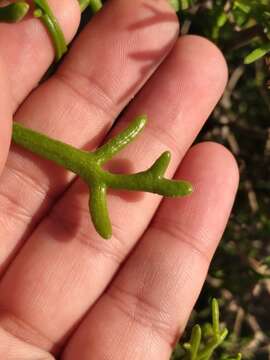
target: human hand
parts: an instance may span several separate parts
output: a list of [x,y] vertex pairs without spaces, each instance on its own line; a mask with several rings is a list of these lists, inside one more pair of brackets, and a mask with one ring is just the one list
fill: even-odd
[[[101,240],[90,221],[88,209],[88,191],[83,183],[68,172],[17,147],[12,147],[0,180],[0,359],[30,360],[58,358],[67,360],[80,359],[168,359],[173,346],[184,328],[204,281],[210,261],[228,219],[238,182],[238,170],[232,155],[221,146],[213,143],[205,143],[189,148],[223,91],[227,77],[226,65],[220,52],[208,40],[187,35],[177,40],[178,26],[176,17],[165,0],[115,0],[109,2],[76,39],[69,54],[53,77],[28,94],[42,76],[53,59],[54,52],[49,36],[38,19],[29,19],[14,25],[1,25],[0,46],[6,51],[2,53],[1,100],[1,154],[3,164],[10,134],[11,114],[15,112],[15,119],[30,127],[78,147],[94,148],[100,144],[112,126],[114,120],[135,95],[111,133],[119,132],[136,115],[147,113],[150,120],[144,132],[138,140],[125,149],[111,167],[115,171],[138,171],[146,168],[162,151],[169,150],[173,153],[169,176],[191,181],[195,189],[193,194],[186,198],[163,200],[155,195],[111,192],[108,198],[114,237],[109,241]],[[80,14],[77,0],[52,1],[51,4],[67,38],[71,39],[78,26]]]

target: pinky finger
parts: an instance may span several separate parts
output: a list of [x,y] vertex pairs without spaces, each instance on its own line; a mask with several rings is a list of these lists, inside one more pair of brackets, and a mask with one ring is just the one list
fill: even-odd
[[4,63],[0,60],[0,118],[0,175],[1,175],[7,156],[9,148],[11,136],[12,111],[11,92],[10,83]]

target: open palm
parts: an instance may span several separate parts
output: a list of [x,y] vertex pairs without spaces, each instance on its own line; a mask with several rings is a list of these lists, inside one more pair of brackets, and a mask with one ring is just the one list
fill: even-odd
[[[54,53],[50,38],[39,20],[30,18],[16,25],[0,25],[1,68],[0,131],[0,166],[2,170],[0,187],[0,359],[30,360],[59,358],[67,360],[104,359],[108,360],[135,359],[169,359],[172,348],[181,334],[204,281],[210,261],[228,219],[238,182],[238,170],[232,155],[221,146],[213,143],[201,143],[189,149],[199,131],[221,95],[226,82],[227,72],[224,60],[217,48],[205,39],[189,35],[178,39],[178,23],[175,15],[165,0],[111,0],[75,40],[68,55],[56,73],[48,80],[33,90],[53,59]],[[108,133],[117,133],[137,115],[146,113],[150,120],[143,134],[109,165],[116,172],[139,171],[148,167],[165,149],[173,152],[169,176],[191,181],[195,189],[193,196],[171,200],[150,194],[111,192],[108,197],[114,237],[106,242],[97,235],[89,218],[88,205],[88,190],[82,182],[66,171],[13,145],[6,161],[13,113],[16,120],[30,127],[78,147],[93,149],[103,142]],[[67,37],[70,41],[79,24],[80,14],[77,0],[51,0],[50,3]],[[127,109],[115,125],[115,120],[127,105]]]

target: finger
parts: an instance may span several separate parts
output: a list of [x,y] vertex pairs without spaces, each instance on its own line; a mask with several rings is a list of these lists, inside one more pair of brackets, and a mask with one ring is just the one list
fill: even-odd
[[212,255],[222,234],[232,206],[238,182],[238,173],[236,163],[230,154],[220,145],[205,143],[192,148],[185,158],[176,177],[189,179],[194,185],[195,190],[193,195],[183,200],[165,200],[148,230],[137,247],[106,292],[90,312],[71,340],[62,359],[70,360],[78,356],[81,360],[95,358],[125,359],[129,358],[144,359],[148,358],[160,360],[169,358],[174,345],[181,334],[203,284]]
[[0,179],[1,177],[2,171],[6,160],[10,143],[11,129],[12,113],[11,98],[11,94],[10,83],[7,74],[5,64],[0,61],[0,91],[1,95],[0,100]]
[[[13,112],[17,109],[18,105],[22,102],[30,91],[35,87],[54,59],[55,52],[48,32],[40,20],[32,16],[32,9],[26,19],[21,22],[14,24],[10,24],[0,23],[0,48],[5,50],[1,52],[1,58],[6,64],[9,77],[11,83],[12,107]],[[60,1],[54,0],[48,0],[49,3],[64,33],[67,43],[73,38],[78,27],[80,19],[80,9],[77,0],[64,0]]]
[[[42,334],[43,342],[32,335],[32,341],[50,350],[57,344],[61,343],[104,290],[129,251],[135,244],[139,236],[143,233],[159,203],[160,198],[152,195],[143,195],[138,199],[122,198],[115,194],[109,195],[110,213],[112,218],[114,238],[108,242],[102,241],[96,234],[90,222],[87,206],[88,198],[85,188],[78,182],[55,208],[46,221],[41,224],[26,244],[3,280],[0,290],[3,295],[0,301],[0,307],[24,320]],[[171,175],[176,169],[179,162],[221,94],[226,80],[226,66],[220,53],[209,41],[196,37],[185,37],[180,40],[175,48],[134,102],[125,118],[120,123],[120,127],[135,114],[148,111],[151,121],[142,136],[123,153],[123,159],[128,159],[132,166],[132,171],[142,170],[166,148],[172,151],[174,161],[171,165]],[[12,322],[8,314],[6,319],[0,320],[3,327]],[[27,329],[19,329],[22,337],[26,336]],[[11,290],[16,282],[16,296]],[[203,100],[201,93],[208,94]],[[49,319],[54,318],[53,324]]]
[[[117,0],[108,3],[77,39],[68,56],[56,75],[32,93],[16,115],[16,119],[30,127],[78,147],[94,148],[102,139],[114,120],[158,65],[170,49],[176,38],[178,26],[176,17],[165,0],[158,1],[153,0],[129,2],[125,0]],[[2,194],[0,221],[3,225],[0,229],[0,237],[4,240],[1,245],[0,272],[3,272],[23,242],[43,216],[75,176],[52,164],[14,147],[10,155],[0,186],[0,194]],[[112,33],[111,28],[112,18],[116,25]],[[150,20],[155,23],[147,25]]]

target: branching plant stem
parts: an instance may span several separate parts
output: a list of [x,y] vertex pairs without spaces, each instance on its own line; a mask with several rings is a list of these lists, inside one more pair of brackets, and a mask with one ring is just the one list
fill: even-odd
[[[186,352],[185,360],[210,360],[214,352],[224,341],[228,334],[227,328],[221,329],[220,325],[219,314],[219,307],[217,299],[213,299],[211,304],[212,312],[212,324],[210,325],[211,331],[211,337],[205,344],[201,341],[207,337],[202,329],[198,324],[193,327],[191,337],[189,342],[184,344],[183,346]],[[226,360],[241,360],[242,356],[239,353],[236,357],[228,359]]]
[[108,239],[112,236],[112,230],[107,207],[107,202],[106,197],[108,188],[135,191],[145,191],[169,197],[185,196],[192,192],[192,186],[189,182],[170,180],[163,177],[167,169],[171,158],[170,152],[164,152],[148,170],[133,174],[114,174],[103,169],[102,166],[111,159],[139,135],[146,125],[147,120],[146,116],[140,116],[135,119],[128,128],[101,147],[94,152],[89,152],[77,149],[71,146],[24,127],[20,124],[14,121],[13,130],[13,142],[19,145],[46,159],[50,160],[59,165],[73,172],[83,179],[89,188],[90,192],[89,208],[93,223],[97,231],[103,238]]

